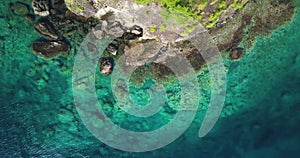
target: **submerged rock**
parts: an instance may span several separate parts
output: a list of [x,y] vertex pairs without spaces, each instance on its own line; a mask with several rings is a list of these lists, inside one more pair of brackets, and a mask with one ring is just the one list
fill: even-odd
[[56,56],[60,54],[67,55],[69,53],[70,49],[70,45],[66,42],[61,40],[62,41],[37,41],[33,43],[31,47],[34,52],[38,55],[45,58],[51,58]]
[[21,16],[26,16],[29,12],[29,8],[27,4],[21,2],[18,2],[14,3],[10,3],[10,10],[15,14]]
[[36,30],[37,31],[46,38],[52,40],[57,40],[59,37],[59,35],[50,21],[46,19],[42,18],[41,20],[40,18],[38,22],[34,24],[34,27]]
[[244,53],[244,49],[242,48],[238,48],[240,47],[236,48],[230,53],[230,59],[233,60],[237,60],[241,59]]
[[28,21],[26,22],[30,22],[28,23],[33,24],[35,20],[36,16],[35,18],[35,15],[31,14],[27,14],[24,18],[26,18],[24,19]]
[[110,75],[112,73],[113,67],[113,59],[111,58],[102,58],[99,60],[99,64],[100,72],[105,75]]
[[50,4],[49,0],[33,0],[32,3],[32,7],[34,11],[34,12],[36,15],[44,17],[49,15],[50,13],[50,7],[49,9]]

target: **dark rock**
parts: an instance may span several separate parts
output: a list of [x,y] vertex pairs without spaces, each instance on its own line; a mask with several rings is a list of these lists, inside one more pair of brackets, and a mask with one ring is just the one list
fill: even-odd
[[98,19],[91,17],[90,18],[89,17],[86,23],[86,24],[92,28],[97,26],[100,22],[99,19]]
[[44,16],[49,16],[50,12],[50,4],[49,0],[33,0],[32,3],[32,7],[34,11],[35,14],[39,16],[46,17]]
[[139,37],[142,37],[143,35],[143,29],[139,26],[136,25],[132,27],[124,33],[125,40],[126,39],[130,40],[135,39]]
[[85,37],[87,35],[89,31],[87,27],[85,25],[81,25],[79,26],[79,30]]
[[237,60],[241,59],[244,53],[244,49],[242,48],[238,48],[240,47],[236,48],[235,49],[231,51],[230,55],[230,59],[233,60]]
[[52,8],[50,10],[50,17],[51,21],[53,21],[66,20],[66,18],[67,8],[62,6],[52,6]]
[[50,9],[50,13],[51,15],[55,15],[59,14],[58,10],[54,9]]
[[52,20],[53,18],[53,21],[62,20],[66,20],[66,17],[67,9],[65,5],[51,4],[51,9],[49,10],[50,14],[50,19]]
[[64,0],[51,0],[51,4],[52,8],[55,8],[53,9],[58,10],[62,12],[66,12],[68,10],[65,4]]
[[52,40],[57,40],[59,37],[59,35],[50,21],[46,19],[42,18],[41,20],[40,18],[38,22],[34,24],[34,27],[36,30],[38,32],[46,38]]
[[21,16],[26,16],[29,12],[29,8],[27,4],[19,2],[15,2],[17,3],[10,3],[10,10],[15,14]]
[[105,75],[110,75],[112,73],[113,67],[113,59],[111,58],[102,58],[99,60],[99,64],[100,72]]
[[79,29],[77,27],[73,26],[74,27],[67,28],[65,32],[64,30],[63,36],[66,37],[72,36],[75,32],[76,34],[76,31]]
[[88,18],[84,16],[74,14],[74,13],[69,10],[67,10],[65,14],[65,18],[67,19],[74,20],[78,22],[83,23],[87,22]]
[[[64,42],[63,40],[73,38],[65,41],[80,41],[82,37],[86,35],[90,30],[92,26],[98,24],[99,20],[92,18],[85,17],[81,15],[77,15],[68,10],[65,4],[65,0],[33,0],[32,5],[35,15],[43,16],[34,24],[34,28],[45,38],[43,41],[37,41],[32,44],[32,48],[38,55],[46,58],[50,58],[55,56],[61,53],[69,52],[70,47],[69,43]],[[95,52],[97,51],[95,46],[90,46],[89,49],[90,52]]]
[[132,28],[131,27],[129,31],[131,31],[129,32],[137,36],[138,37],[142,37],[143,35],[143,29],[139,26],[136,25],[134,26]]
[[71,21],[72,20],[64,19],[58,19],[60,18],[54,19],[52,17],[51,21],[56,24],[58,25],[58,27],[62,29],[63,28],[71,25],[75,25],[76,24]]
[[107,47],[107,50],[110,54],[115,55],[117,54],[117,49],[119,48],[115,45],[111,44]]
[[38,55],[45,58],[51,58],[56,56],[60,54],[67,55],[69,55],[68,54],[70,50],[70,46],[67,42],[63,41],[49,41],[45,40],[47,41],[37,41],[33,43],[31,47],[34,52]]

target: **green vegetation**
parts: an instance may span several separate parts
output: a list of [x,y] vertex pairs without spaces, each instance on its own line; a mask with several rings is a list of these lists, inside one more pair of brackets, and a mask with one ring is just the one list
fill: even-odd
[[150,32],[152,32],[152,33],[156,31],[157,26],[154,24],[152,24],[150,28]]
[[[229,4],[227,4],[227,0],[214,0],[210,2],[206,0],[203,0],[199,2],[198,0],[171,0],[173,1],[167,0],[135,0],[136,2],[140,4],[144,4],[154,2],[159,2],[159,3],[170,11],[170,13],[175,11],[177,13],[193,18],[193,19],[201,21],[203,25],[207,28],[211,28],[215,26],[216,23],[220,20],[221,20],[220,17],[226,13],[235,11],[241,9],[248,0],[234,0]],[[177,19],[176,16],[175,19]]]
[[81,6],[77,5],[75,9],[77,11],[75,12],[82,13],[84,10],[85,9]]
[[[192,19],[195,21],[200,21],[202,25],[207,28],[211,28],[215,26],[217,22],[223,20],[227,17],[232,15],[236,10],[243,8],[244,4],[250,0],[232,0],[229,4],[227,0],[214,0],[210,1],[206,0],[135,0],[137,3],[145,5],[145,4],[150,3],[157,2],[163,6],[167,11],[163,11],[162,15],[164,19],[171,18],[169,19],[175,20],[179,24],[184,24],[188,23]],[[78,2],[78,0],[66,0],[68,8],[78,13],[84,13],[84,9],[81,5],[76,5]],[[155,29],[151,28],[151,31],[159,30],[163,30],[166,28],[159,26]],[[166,15],[168,14],[176,14],[174,15]],[[163,25],[165,26],[169,21]],[[100,1],[96,1],[97,4]]]

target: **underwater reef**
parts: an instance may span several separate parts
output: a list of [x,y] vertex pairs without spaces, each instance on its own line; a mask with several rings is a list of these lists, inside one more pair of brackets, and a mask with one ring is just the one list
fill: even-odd
[[[6,0],[0,7],[0,69],[0,157],[75,157],[210,157],[246,157],[298,157],[300,150],[299,145],[300,97],[300,50],[298,46],[300,41],[300,3],[296,0],[173,0],[129,0],[132,5],[128,5],[124,0],[116,1],[84,0]],[[97,41],[105,36],[102,32],[112,35],[117,35],[105,48],[101,57],[95,59],[95,88],[100,107],[113,123],[123,128],[138,132],[143,132],[161,128],[175,117],[180,108],[179,102],[182,97],[180,84],[174,72],[162,63],[173,57],[170,51],[182,55],[188,60],[195,71],[200,91],[197,112],[194,120],[185,132],[175,141],[160,149],[146,152],[128,152],[115,149],[98,140],[86,127],[74,102],[72,82],[74,63],[79,52],[98,53],[101,46]],[[209,107],[214,83],[205,59],[196,47],[188,39],[193,33],[193,29],[198,28],[211,36],[197,41],[203,44],[208,38],[212,42],[202,46],[213,53],[219,50],[226,72],[226,92],[224,105],[220,118],[215,126],[207,136],[199,138],[197,133]],[[131,100],[140,105],[147,105],[153,98],[148,90],[157,83],[163,84],[166,93],[164,105],[158,113],[149,117],[136,117],[123,110],[114,96],[115,91],[126,96],[129,92]],[[126,66],[138,67],[131,75],[128,89],[120,86],[111,87],[115,68],[122,59]],[[89,109],[88,112],[94,126],[101,131],[102,125],[96,123],[104,119],[96,114],[97,109]],[[180,73],[185,74],[187,70],[181,69]],[[214,61],[214,55],[207,58]],[[120,141],[127,139],[119,137]]]

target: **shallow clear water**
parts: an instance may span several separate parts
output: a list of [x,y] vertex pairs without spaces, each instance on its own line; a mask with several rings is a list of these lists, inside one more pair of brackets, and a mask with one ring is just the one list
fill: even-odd
[[[204,138],[198,138],[198,131],[210,98],[209,74],[205,67],[198,75],[199,82],[206,86],[201,87],[199,110],[193,122],[186,132],[175,141],[164,148],[144,153],[137,153],[125,152],[111,148],[97,140],[84,126],[77,112],[73,101],[71,80],[75,49],[71,50],[71,55],[67,57],[60,57],[50,60],[39,58],[30,51],[30,44],[39,37],[32,25],[22,18],[14,15],[7,10],[9,2],[5,1],[0,7],[0,36],[2,40],[0,44],[0,128],[0,157],[7,157],[150,157],[269,157],[300,157],[300,137],[299,133],[300,127],[300,27],[300,14],[299,9],[291,22],[273,31],[269,37],[258,37],[253,50],[246,52],[245,56],[239,61],[232,61],[225,55],[224,60],[227,71],[227,91],[225,105],[221,117],[211,132]],[[176,82],[167,84],[167,96],[168,106],[155,116],[143,119],[130,116],[116,108],[110,85],[110,77],[103,76],[98,72],[95,83],[100,104],[108,116],[116,123],[125,128],[138,131],[145,131],[159,128],[174,117],[178,99]],[[146,104],[149,100],[149,93],[144,89],[154,84],[150,81],[141,87],[132,87],[132,97],[137,103]]]

